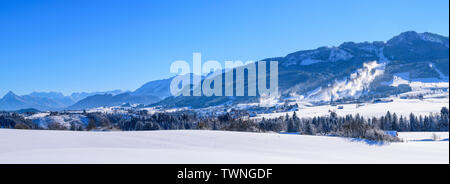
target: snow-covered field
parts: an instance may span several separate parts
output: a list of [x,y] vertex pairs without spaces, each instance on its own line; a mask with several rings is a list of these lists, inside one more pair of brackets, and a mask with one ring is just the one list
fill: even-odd
[[[441,107],[449,107],[449,97],[445,98],[430,98],[422,100],[416,99],[405,99],[395,98],[393,102],[385,103],[368,103],[358,107],[356,104],[347,104],[335,106],[328,105],[314,106],[310,107],[302,106],[299,109],[296,113],[298,117],[306,117],[325,116],[330,114],[330,110],[336,112],[340,116],[344,116],[350,114],[356,115],[358,113],[366,117],[377,117],[386,115],[387,111],[408,117],[410,113],[414,113],[416,115],[428,115],[431,113],[440,113]],[[284,113],[278,113],[262,114],[257,117],[261,118],[263,117],[268,118],[274,118],[287,115],[285,111]],[[288,112],[289,115],[292,116],[293,112]],[[343,109],[338,109],[339,106],[343,106]]]
[[[439,134],[442,141],[410,141],[403,143],[394,143],[381,145],[368,143],[364,141],[335,137],[288,135],[275,134],[192,130],[188,131],[161,131],[139,132],[84,132],[0,129],[0,163],[170,163],[289,163],[424,163],[432,163],[449,164],[449,151],[448,132]],[[400,137],[419,140],[430,138],[432,133],[400,133]]]
[[440,140],[447,140],[448,142],[449,136],[449,132],[399,132],[399,137],[405,141],[432,141],[433,139],[433,134],[435,134],[437,139]]

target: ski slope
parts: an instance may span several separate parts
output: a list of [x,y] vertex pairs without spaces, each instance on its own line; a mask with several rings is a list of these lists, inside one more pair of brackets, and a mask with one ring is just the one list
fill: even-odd
[[[204,163],[286,163],[290,164],[297,163],[430,163],[449,164],[449,151],[448,132],[440,134],[442,141],[409,141],[404,143],[378,144],[372,144],[364,141],[335,137],[288,135],[283,135],[272,133],[253,133],[193,130],[175,131],[127,132],[85,132],[0,129],[0,164],[13,163],[55,163],[59,164],[66,163],[147,163],[151,164],[162,163],[166,164],[179,163],[195,164]],[[403,133],[399,135],[412,137],[416,136],[408,133]],[[427,137],[424,133],[417,136]]]

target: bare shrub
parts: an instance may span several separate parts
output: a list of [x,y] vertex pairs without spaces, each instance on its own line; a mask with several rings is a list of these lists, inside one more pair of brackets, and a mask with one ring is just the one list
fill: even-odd
[[440,140],[440,136],[435,133],[432,134],[432,139],[433,141],[437,141]]

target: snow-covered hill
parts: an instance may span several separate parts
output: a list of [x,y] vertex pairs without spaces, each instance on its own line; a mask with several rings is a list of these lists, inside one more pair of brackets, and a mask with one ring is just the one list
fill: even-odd
[[[0,129],[0,163],[150,163],[284,163],[418,163],[432,163],[449,164],[449,151],[448,132],[439,134],[441,141],[410,141],[403,143],[394,143],[382,145],[378,144],[371,144],[364,141],[333,137],[286,135],[263,133],[226,132],[218,131],[161,131],[139,132],[81,132],[57,131],[14,130]],[[410,138],[416,136],[409,133],[403,133],[399,136],[406,136]],[[422,133],[417,135],[423,137],[432,136]]]

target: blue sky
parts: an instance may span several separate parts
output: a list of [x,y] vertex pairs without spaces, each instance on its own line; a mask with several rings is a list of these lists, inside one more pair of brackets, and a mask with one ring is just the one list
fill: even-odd
[[447,0],[357,0],[326,0],[309,1],[230,0],[216,1],[206,0],[178,1],[164,0],[159,1],[79,0],[0,0],[0,97],[11,90],[21,95],[36,91],[56,91],[66,93],[85,91],[102,91],[115,89],[134,90],[148,81],[170,77],[170,64],[176,60],[192,61],[192,52],[202,52],[204,62],[210,59],[219,61],[232,60],[255,60],[284,55],[298,50],[311,49],[323,46],[336,46],[345,41],[384,41],[404,31],[432,32],[447,36],[449,31],[449,5]]

